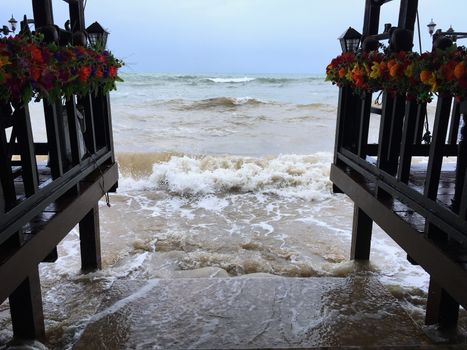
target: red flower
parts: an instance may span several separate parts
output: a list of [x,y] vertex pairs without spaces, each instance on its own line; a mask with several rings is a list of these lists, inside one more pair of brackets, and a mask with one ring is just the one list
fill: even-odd
[[43,63],[43,56],[41,50],[36,46],[32,44],[31,44],[29,48],[31,53],[32,58],[35,62],[39,63]]
[[41,69],[38,68],[33,66],[32,68],[31,66],[30,73],[33,80],[38,81],[41,75]]
[[114,66],[110,66],[109,69],[109,77],[114,78],[117,74],[117,68]]
[[104,74],[102,69],[101,68],[97,68],[95,72],[95,77],[98,78],[102,78]]
[[82,82],[86,82],[91,74],[92,71],[90,66],[85,66],[80,69],[78,74],[79,76],[79,80]]

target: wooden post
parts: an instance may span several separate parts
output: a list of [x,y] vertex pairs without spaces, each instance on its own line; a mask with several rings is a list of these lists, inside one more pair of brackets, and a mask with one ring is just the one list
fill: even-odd
[[99,207],[97,203],[79,223],[80,240],[82,271],[87,272],[93,271],[101,268],[101,255],[100,238],[99,215]]
[[53,15],[52,4],[52,0],[32,0],[34,17],[35,25],[36,29],[45,26],[49,26],[54,24]]
[[362,31],[363,39],[367,36],[377,34],[378,30],[379,23],[380,17],[381,3],[376,2],[372,0],[366,0],[365,9],[363,29]]
[[2,186],[3,191],[4,207],[2,212],[7,211],[16,205],[16,193],[14,185],[14,182],[11,165],[11,160],[10,156],[7,151],[8,145],[4,128],[2,127],[0,130],[0,166],[2,170],[0,173],[0,182]]
[[77,124],[77,116],[76,105],[74,96],[70,97],[72,98],[67,99],[66,103],[66,107],[68,122],[69,137],[70,141],[71,155],[72,166],[79,164],[81,159],[80,155],[79,132]]
[[430,281],[426,313],[425,324],[430,325],[439,324],[441,329],[452,329],[457,326],[459,309],[459,304],[443,289],[430,277]]
[[399,28],[407,29],[414,32],[414,28],[418,6],[418,0],[401,0],[398,25]]
[[[433,137],[430,145],[429,156],[426,179],[424,189],[424,195],[431,200],[436,201],[437,197],[442,165],[443,155],[443,151],[446,141],[446,137],[451,107],[452,97],[443,97],[440,96],[437,103],[437,107],[433,129]],[[435,240],[441,243],[447,239],[446,234],[427,221],[425,228],[425,233],[427,237]]]
[[36,193],[39,184],[33,137],[32,129],[28,106],[24,105],[22,106],[15,106],[14,119],[15,117],[15,125],[19,147],[20,147],[22,171],[22,175],[26,196],[29,197]]
[[455,101],[453,105],[451,116],[451,120],[449,130],[448,143],[452,145],[456,145],[457,143],[458,136],[459,132],[460,120],[460,103],[456,101]]
[[62,145],[64,142],[62,135],[63,130],[60,126],[58,115],[56,108],[56,104],[50,104],[46,101],[44,101],[44,112],[46,129],[49,152],[49,165],[51,170],[52,178],[55,179],[63,175],[64,167],[64,156],[62,153]]
[[74,0],[69,2],[69,8],[71,27],[72,32],[82,31],[85,30],[85,22],[84,9],[83,0]]
[[455,212],[459,214],[462,218],[466,219],[465,214],[461,208],[464,206],[467,201],[467,192],[465,189],[467,185],[465,178],[467,177],[467,173],[466,169],[467,165],[467,115],[462,113],[463,125],[461,131],[461,136],[460,141],[458,147],[458,156],[456,169],[455,188],[455,193],[452,207]]
[[445,144],[452,98],[450,97],[439,97],[438,100],[437,107],[433,129],[433,138],[430,147],[426,181],[424,191],[425,196],[432,200],[436,200],[440,178],[443,156],[444,156],[443,151]]
[[368,141],[369,128],[371,111],[372,95],[371,93],[365,93],[362,102],[361,109],[361,113],[359,123],[358,143],[357,148],[357,153],[359,157],[365,159],[367,155]]
[[417,115],[415,124],[414,139],[414,144],[421,144],[424,133],[424,128],[426,115],[427,111],[427,107],[426,103],[423,103],[418,105]]
[[372,229],[372,225],[373,221],[366,213],[355,204],[354,207],[354,211],[352,233],[351,260],[369,260],[371,244]]
[[408,183],[410,172],[411,163],[412,157],[412,147],[414,142],[414,138],[416,125],[416,119],[418,108],[418,104],[414,101],[407,102],[404,120],[402,134],[400,157],[400,160],[397,175],[398,180],[404,183]]
[[406,106],[406,100],[405,96],[397,95],[394,99],[393,109],[391,113],[390,127],[390,131],[388,137],[388,144],[386,160],[385,165],[385,171],[392,175],[396,175],[397,171],[398,163],[400,152],[401,141],[403,124]]
[[9,297],[10,307],[14,336],[20,339],[37,339],[41,340],[45,338],[45,330],[40,283],[38,267],[36,266],[26,279],[25,279]]

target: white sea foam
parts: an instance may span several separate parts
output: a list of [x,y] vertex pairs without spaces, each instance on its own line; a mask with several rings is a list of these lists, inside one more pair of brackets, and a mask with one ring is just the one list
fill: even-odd
[[222,78],[216,77],[218,78],[207,78],[207,80],[216,83],[241,83],[248,82],[256,80],[256,78],[250,77],[238,77]]
[[168,190],[171,194],[186,195],[203,195],[225,193],[242,193],[253,192],[274,194],[283,197],[296,197],[311,200],[321,200],[329,198],[331,194],[331,185],[329,179],[330,153],[317,153],[310,155],[281,155],[274,157],[255,158],[251,157],[227,156],[172,156],[167,161],[154,163],[151,175],[142,179],[134,179],[130,177],[123,177],[120,182],[120,189],[128,191],[141,190]]

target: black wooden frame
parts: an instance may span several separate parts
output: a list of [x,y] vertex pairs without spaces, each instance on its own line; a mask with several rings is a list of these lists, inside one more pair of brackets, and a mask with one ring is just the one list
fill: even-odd
[[[349,87],[342,87],[339,92],[334,159],[330,176],[335,191],[346,193],[355,203],[352,236],[351,259],[368,260],[370,256],[372,221],[377,222],[408,254],[409,261],[421,265],[431,276],[427,307],[426,324],[438,323],[444,328],[456,327],[459,305],[467,306],[467,126],[461,130],[461,140],[457,140],[462,117],[467,114],[467,103],[459,103],[450,96],[438,96],[431,143],[423,144],[424,121],[426,116],[427,106],[401,96],[383,93],[383,101],[381,110],[371,107],[371,94],[357,95]],[[387,1],[366,0],[363,37],[378,35],[380,9]],[[398,27],[413,32],[418,4],[418,0],[401,0]],[[417,190],[411,180],[414,175],[411,162],[416,155],[426,157],[427,161],[423,191]],[[369,122],[373,112],[381,115],[378,144],[368,144]],[[439,200],[440,181],[447,176],[455,188],[450,205]],[[451,170],[451,176],[443,168],[443,159],[448,156],[457,158],[455,170]]]
[[[79,223],[81,250],[82,271],[86,272],[101,268],[99,220],[99,199],[107,192],[116,190],[118,183],[118,170],[114,154],[109,94],[98,91],[83,97],[72,96],[65,101],[43,102],[47,143],[34,143],[28,105],[4,103],[0,107],[0,303],[9,298],[14,336],[23,339],[42,339],[45,335],[38,266],[42,262],[54,262],[58,256],[56,246]],[[53,18],[52,0],[32,0],[36,30],[48,33],[55,30]],[[59,45],[66,45],[74,33],[85,30],[83,0],[68,1],[72,32],[60,29]],[[82,107],[86,130],[82,130],[78,121],[78,105]],[[48,155],[48,164],[38,164],[37,158]],[[53,36],[45,34],[45,40],[54,40]],[[81,147],[81,136],[85,146]]]

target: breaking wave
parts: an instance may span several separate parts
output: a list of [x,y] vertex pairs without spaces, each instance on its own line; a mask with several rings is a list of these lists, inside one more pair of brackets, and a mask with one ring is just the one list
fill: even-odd
[[[276,157],[268,157],[260,158],[233,156],[194,156],[165,153],[153,154],[120,154],[118,158],[123,178],[120,182],[122,190],[165,190],[175,195],[185,196],[230,193],[238,193],[257,192],[273,194],[283,197],[297,197],[309,200],[323,200],[329,198],[331,194],[331,184],[329,180],[329,168],[331,157],[329,153],[319,153],[308,155],[280,155]],[[148,165],[152,162],[154,163],[150,170]]]

